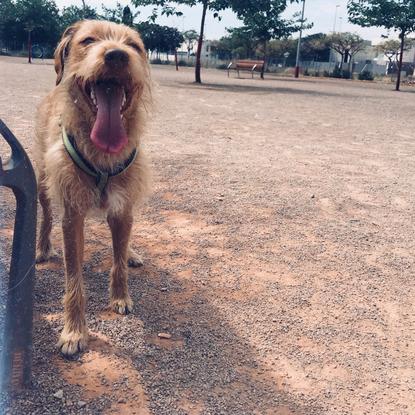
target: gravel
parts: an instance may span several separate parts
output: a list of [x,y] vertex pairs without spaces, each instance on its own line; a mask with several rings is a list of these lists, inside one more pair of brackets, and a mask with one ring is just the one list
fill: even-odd
[[[135,304],[134,313],[122,318],[107,310],[111,245],[109,231],[101,220],[89,219],[87,225],[84,273],[88,296],[87,320],[91,336],[88,352],[67,361],[58,354],[55,345],[62,324],[63,266],[61,257],[38,267],[35,300],[33,388],[6,402],[10,414],[75,414],[126,413],[167,415],[324,414],[411,414],[415,405],[414,385],[415,361],[414,257],[415,147],[410,121],[415,107],[412,88],[396,94],[391,85],[312,79],[228,79],[223,71],[205,71],[205,86],[193,85],[191,70],[154,67],[156,109],[144,145],[154,164],[154,193],[144,208],[137,211],[132,243],[144,255],[144,266],[130,271],[130,291]],[[53,68],[50,62],[28,66],[21,60],[0,57],[0,83],[6,87],[0,98],[0,113],[31,153],[34,107],[53,84]],[[0,198],[0,247],[10,246],[13,210],[11,195]],[[59,253],[62,238],[57,214],[52,235]],[[0,257],[3,268],[7,258],[7,248]]]

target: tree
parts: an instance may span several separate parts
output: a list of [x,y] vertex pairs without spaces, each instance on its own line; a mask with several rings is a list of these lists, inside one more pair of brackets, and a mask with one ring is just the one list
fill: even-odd
[[191,30],[184,31],[182,34],[185,42],[188,54],[188,58],[189,60],[191,50],[193,50],[194,44],[198,39],[198,34],[195,30],[191,29]]
[[241,28],[235,28],[227,29],[228,35],[223,37],[217,41],[213,41],[211,44],[212,51],[214,51],[220,59],[230,59],[237,58],[241,59],[246,58],[252,58],[256,53],[256,49],[258,44],[257,40],[252,38],[252,34],[248,29],[248,31],[243,27]]
[[100,17],[106,20],[117,23],[122,23],[128,26],[133,27],[134,25],[134,21],[140,13],[138,10],[133,13],[128,5],[124,7],[117,1],[115,8],[108,8],[102,4],[102,9],[103,13]]
[[6,41],[11,39],[12,30],[14,23],[15,8],[15,4],[10,0],[2,0],[0,3],[0,39]]
[[291,65],[295,64],[297,44],[297,39],[291,38],[285,39],[277,39],[269,41],[268,48],[269,58],[274,58],[279,60],[279,61],[283,60],[284,66]]
[[[377,45],[376,48],[377,52],[385,55],[389,62],[387,73],[388,75],[390,68],[391,70],[394,66],[397,70],[401,51],[401,41],[393,39],[389,39]],[[414,39],[405,38],[404,51],[410,50],[414,43]]]
[[67,7],[64,7],[62,11],[61,22],[62,31],[74,23],[80,20],[89,19],[97,19],[98,15],[95,8],[90,7],[84,3],[82,7],[72,5]]
[[5,2],[6,12],[8,12],[7,21],[2,22],[3,29],[2,32],[3,40],[22,42],[27,41],[28,51],[28,62],[31,63],[31,58],[32,40],[51,46],[55,45],[60,36],[59,13],[56,3],[52,0],[18,0],[14,2]]
[[164,26],[149,22],[142,22],[135,25],[136,30],[139,32],[145,45],[148,50],[166,53],[173,52],[183,43],[183,36],[176,28]]
[[415,30],[415,0],[349,0],[348,5],[349,20],[354,23],[364,27],[368,27],[372,26],[381,27],[399,32],[400,46],[400,51],[398,65],[398,73],[395,90],[399,91],[400,87],[402,65],[403,61],[403,55],[405,44],[405,39],[407,35]]
[[[263,57],[266,63],[268,55],[268,44],[271,39],[275,39],[288,38],[291,34],[300,30],[302,21],[299,14],[295,14],[291,19],[287,19],[282,16],[288,4],[288,0],[234,0],[233,9],[239,18],[243,21],[245,30],[251,32],[252,37],[257,39],[261,44]],[[312,27],[310,24],[306,25],[303,24],[303,30]],[[263,78],[265,68],[265,64],[262,70],[261,77]]]
[[317,33],[303,38],[301,45],[301,55],[304,60],[321,62],[325,62],[329,61],[330,52],[330,48],[327,35],[321,33]]
[[341,55],[341,60],[340,69],[342,69],[343,63],[348,63],[348,70],[350,74],[350,78],[352,76],[351,71],[351,67],[353,58],[357,53],[365,48],[365,42],[359,35],[347,32],[343,33],[334,33],[326,37],[328,42],[328,43],[333,50],[337,52]]
[[[202,13],[196,54],[195,77],[195,83],[201,83],[201,55],[204,37],[204,34],[206,15],[208,11],[212,12],[214,17],[219,18],[219,12],[232,6],[232,0],[176,0],[172,1],[166,0],[131,0],[135,6],[147,6],[151,5],[156,6],[151,17],[154,22],[158,14],[158,7],[161,7],[161,15],[181,15],[182,13],[176,10],[173,4],[182,5],[186,5],[192,7],[198,4],[202,5]],[[233,0],[237,3],[239,0]]]

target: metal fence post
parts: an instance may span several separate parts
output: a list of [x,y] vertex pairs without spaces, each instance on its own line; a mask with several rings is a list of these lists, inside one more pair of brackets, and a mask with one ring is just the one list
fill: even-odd
[[25,151],[13,134],[0,119],[0,132],[7,142],[12,151],[10,159],[3,165],[0,158],[0,185],[10,188],[13,192],[16,199],[16,211],[11,259],[10,263],[9,284],[7,295],[7,301],[2,356],[0,356],[0,380],[2,389],[18,390],[30,386],[31,382],[33,299],[33,294],[35,271],[36,213],[37,215],[37,188],[35,175],[30,161]]

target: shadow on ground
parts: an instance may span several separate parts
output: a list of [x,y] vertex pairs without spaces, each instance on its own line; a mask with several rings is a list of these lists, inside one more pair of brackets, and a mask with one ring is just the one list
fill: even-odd
[[330,92],[326,91],[325,92],[303,89],[282,87],[277,85],[273,86],[251,85],[245,85],[226,83],[211,83],[207,82],[200,85],[195,83],[191,84],[183,82],[177,82],[174,86],[170,85],[164,85],[164,87],[175,88],[200,89],[215,91],[238,93],[271,94],[269,93],[304,95],[327,97],[346,97],[348,94]]
[[[96,241],[87,240],[84,272],[88,295],[88,325],[92,335],[88,351],[72,360],[66,360],[57,354],[55,344],[62,325],[63,265],[59,258],[38,267],[35,294],[34,353],[33,370],[33,389],[15,398],[10,404],[11,413],[40,413],[46,408],[52,413],[64,413],[209,414],[293,414],[322,413],[316,406],[309,406],[290,393],[279,380],[269,376],[257,361],[255,350],[229,326],[219,311],[210,304],[209,290],[174,274],[165,267],[159,267],[154,259],[160,252],[152,252],[151,246],[144,244],[146,263],[144,267],[130,272],[130,290],[136,306],[134,313],[126,317],[118,316],[105,309],[108,299],[108,273],[111,260],[110,241],[104,226],[95,223],[91,226]],[[160,339],[157,334],[164,331],[172,334],[171,339]],[[189,265],[198,257],[195,251],[195,256],[186,259]],[[166,259],[175,253],[166,251]]]

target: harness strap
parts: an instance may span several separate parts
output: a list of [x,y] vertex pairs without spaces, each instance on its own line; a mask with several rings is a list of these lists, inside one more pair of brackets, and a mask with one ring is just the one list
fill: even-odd
[[68,135],[64,127],[62,127],[62,137],[65,148],[75,165],[85,173],[95,178],[97,187],[101,194],[103,193],[110,177],[116,176],[127,170],[132,164],[136,158],[137,154],[137,149],[134,149],[128,158],[114,170],[108,171],[104,171],[97,169],[83,157],[77,148],[74,139]]

